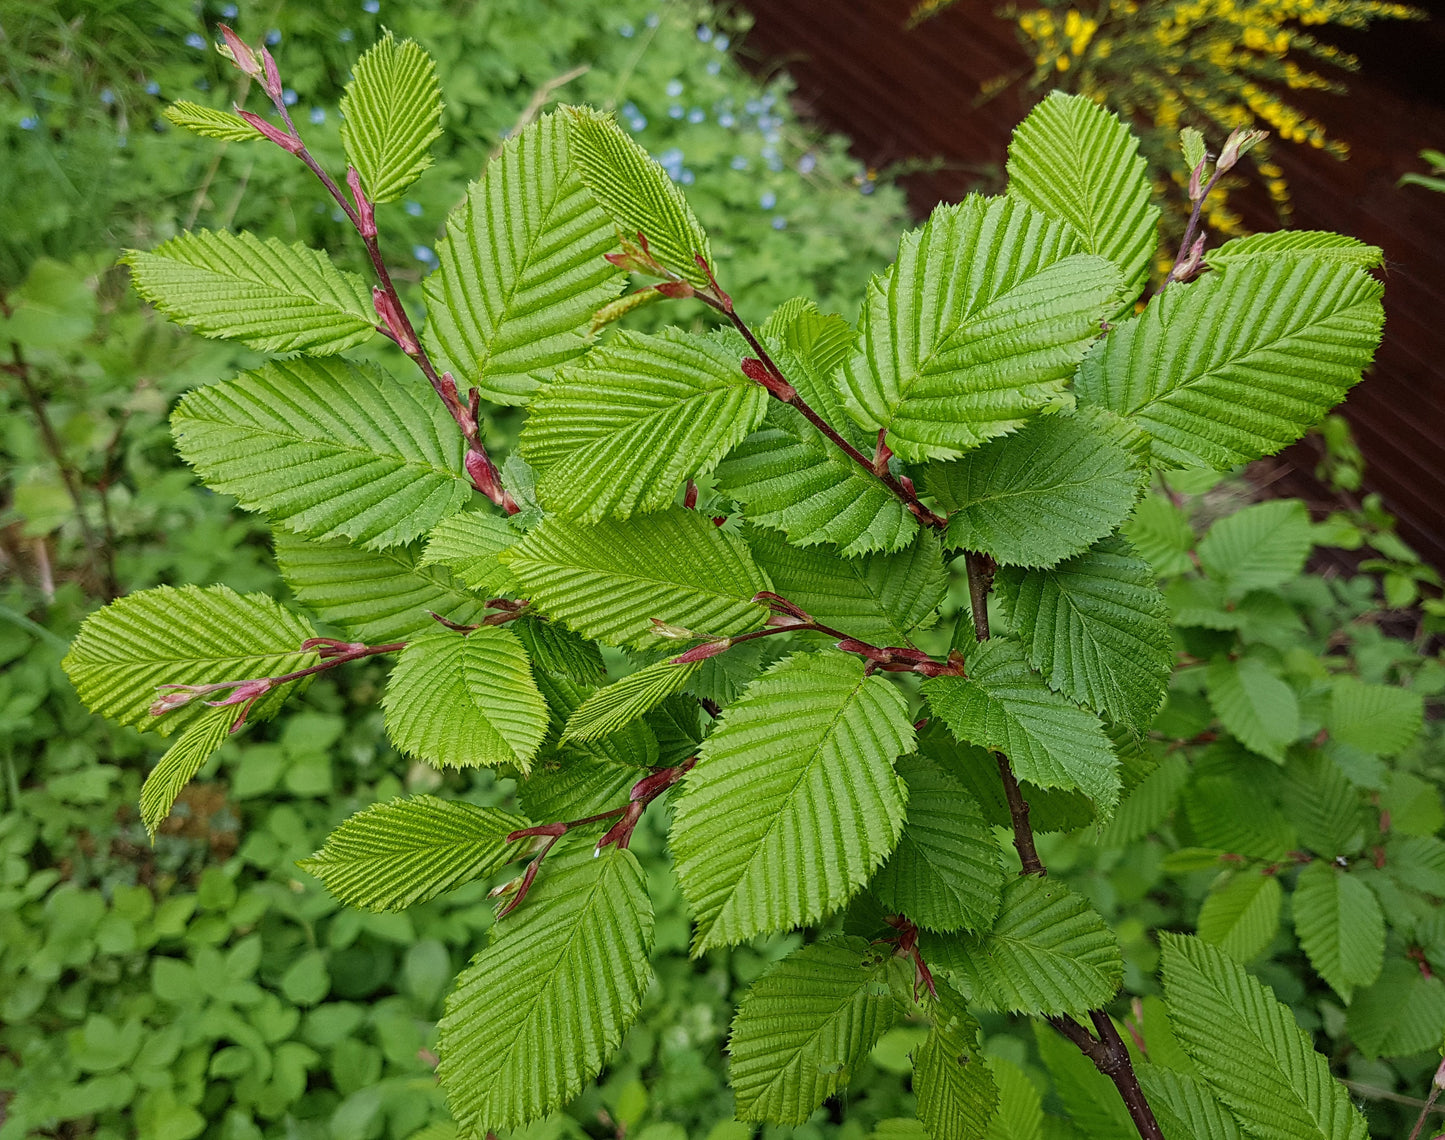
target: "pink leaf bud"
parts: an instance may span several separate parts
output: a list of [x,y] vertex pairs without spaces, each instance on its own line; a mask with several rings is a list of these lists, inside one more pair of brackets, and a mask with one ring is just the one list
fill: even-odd
[[1226,171],[1232,168],[1241,156],[1267,137],[1269,133],[1262,130],[1239,128],[1231,133],[1222,149],[1216,165],[1218,171]]
[[359,172],[352,166],[348,166],[346,181],[355,201],[358,215],[358,230],[364,238],[376,237],[377,231],[374,214],[374,204],[366,195],[362,187]]
[[259,115],[236,106],[235,113],[269,140],[293,154],[300,154],[304,149],[304,145],[299,137],[282,130],[269,123]]
[[761,385],[782,402],[790,403],[795,399],[797,394],[794,388],[771,370],[759,359],[752,357],[745,357],[741,363],[741,369],[745,375]]
[[698,498],[698,487],[694,481],[688,479],[684,497],[684,508],[690,510],[695,509]]
[[666,281],[654,286],[655,291],[671,299],[687,299],[695,296],[696,290],[691,283],[684,281]]
[[495,503],[502,504],[507,497],[495,466],[485,454],[469,449],[465,456],[464,462],[469,477],[478,491]]
[[384,290],[378,286],[373,286],[374,307],[386,330],[407,356],[415,356],[419,354],[420,349],[410,325],[395,295]]
[[720,655],[732,647],[733,641],[727,637],[716,641],[707,642],[686,651],[677,657],[671,659],[671,663],[680,665],[703,661]]
[[262,74],[262,66],[252,49],[242,41],[230,27],[222,24],[219,29],[223,42],[216,47],[219,54],[228,59],[242,72],[249,77],[255,78]]
[[229,695],[219,700],[204,702],[210,707],[223,707],[247,704],[268,693],[275,685],[275,681],[269,677],[263,677],[237,683]]
[[282,100],[283,96],[283,87],[276,62],[267,48],[262,45],[261,52],[263,71],[262,82],[263,88],[273,101]]

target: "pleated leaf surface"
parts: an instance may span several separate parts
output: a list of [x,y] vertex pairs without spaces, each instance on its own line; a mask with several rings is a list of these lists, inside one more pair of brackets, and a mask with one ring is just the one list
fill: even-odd
[[388,31],[356,61],[340,102],[341,136],[347,159],[359,171],[366,194],[376,203],[393,202],[432,162],[427,150],[440,133],[443,104],[433,60],[414,40],[399,41]]
[[1372,985],[1380,975],[1385,953],[1385,921],[1378,899],[1363,881],[1318,860],[1305,867],[1300,873],[1291,901],[1295,932],[1314,969],[1347,1004],[1351,999],[1356,987]]
[[992,1073],[978,1048],[979,1024],[969,1015],[960,994],[944,984],[929,1004],[932,1027],[926,1040],[913,1054],[912,1085],[918,1100],[918,1114],[932,1140],[983,1140],[999,1106],[999,1090]]

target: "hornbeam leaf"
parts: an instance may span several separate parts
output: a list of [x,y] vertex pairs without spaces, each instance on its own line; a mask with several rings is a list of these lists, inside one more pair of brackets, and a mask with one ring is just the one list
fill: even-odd
[[1008,194],[1068,223],[1081,235],[1084,251],[1106,257],[1124,272],[1126,300],[1135,298],[1144,290],[1158,239],[1157,228],[1159,209],[1151,204],[1151,189],[1146,160],[1138,152],[1138,139],[1118,117],[1088,97],[1054,92],[1037,104],[1015,131],[1008,151]]
[[274,362],[234,380],[192,390],[175,409],[171,421],[179,452],[211,489],[236,496],[244,509],[266,513],[292,530],[319,540],[346,536],[367,549],[408,542],[469,501],[473,490],[462,469],[462,439],[438,400],[377,370],[342,360],[301,359]]
[[644,715],[671,695],[682,690],[704,662],[698,661],[679,665],[665,659],[642,669],[598,690],[573,712],[567,721],[561,740],[592,740],[609,734]]
[[1284,748],[1300,735],[1300,716],[1298,698],[1288,683],[1278,677],[1263,660],[1257,657],[1244,657],[1234,660],[1221,657],[1210,664],[1206,673],[1210,703],[1223,725],[1248,748],[1281,764],[1285,759]]
[[351,816],[329,835],[321,851],[297,864],[321,880],[335,897],[348,905],[375,911],[400,910],[493,873],[526,851],[505,839],[510,832],[529,826],[527,819],[501,809],[419,794],[374,805]]
[[469,589],[488,595],[512,594],[518,589],[515,580],[497,558],[500,552],[520,540],[521,534],[502,517],[477,511],[464,511],[445,518],[428,532],[425,549],[417,565],[444,565]]
[[974,198],[937,208],[925,226],[904,235],[894,266],[870,283],[860,320],[858,352],[847,363],[841,384],[849,414],[868,431],[887,430],[889,447],[905,459],[952,458],[993,437],[1018,429],[1029,415],[1061,399],[1070,376],[1119,298],[1120,273],[1108,260],[1079,252],[1079,238],[1069,226],[1011,198]]
[[1082,551],[1117,528],[1129,516],[1146,476],[1129,450],[1127,433],[1100,415],[1040,416],[1014,435],[989,442],[954,463],[928,468],[927,488],[950,514],[946,542],[950,548],[985,552],[1001,563],[1034,567],[1048,566]]
[[754,564],[743,541],[698,512],[679,508],[623,521],[605,520],[592,526],[551,517],[500,556],[539,608],[585,635],[609,644],[648,648],[666,643],[652,623],[653,618],[708,634],[738,634],[761,624],[767,612],[751,599],[769,587],[769,582]]
[[1277,232],[1253,234],[1232,239],[1204,255],[1205,263],[1215,270],[1243,260],[1308,256],[1317,260],[1338,261],[1369,270],[1383,266],[1383,250],[1346,235],[1320,231],[1282,230]]
[[1248,962],[1267,947],[1278,931],[1283,894],[1277,876],[1256,872],[1244,872],[1229,878],[1211,890],[1202,905],[1197,924],[1200,939],[1217,946],[1239,962]]
[[1304,504],[1299,500],[1277,500],[1247,506],[1216,521],[1198,544],[1197,551],[1201,567],[1210,577],[1224,585],[1228,599],[1238,599],[1251,590],[1273,588],[1291,580],[1300,574],[1314,544],[1314,529]]
[[514,634],[499,627],[485,626],[464,635],[441,628],[409,640],[390,675],[383,703],[387,733],[401,752],[440,766],[515,765],[525,774],[548,729],[548,709],[536,686],[523,645]]
[[1083,359],[1074,388],[1080,400],[1112,410],[1147,433],[1154,461],[1173,466],[1200,465],[1223,469],[1276,452],[1299,437],[1357,383],[1378,342],[1383,322],[1380,284],[1357,266],[1313,257],[1242,261],[1187,284],[1176,283],[1154,298],[1142,313],[1120,324]]
[[659,511],[671,505],[682,482],[710,472],[722,457],[762,421],[770,397],[764,388],[741,373],[737,351],[714,340],[669,328],[657,337],[626,331],[586,357],[580,365],[560,372],[536,399],[519,441],[523,455],[541,474],[537,489],[546,506],[565,516],[595,522],[608,515],[625,518],[634,513]]
[[999,1093],[999,1107],[987,1134],[989,1140],[1044,1140],[1044,1118],[1041,1095],[1033,1080],[1016,1064],[1003,1057],[992,1057],[989,1062]]
[[504,144],[501,154],[489,164],[482,180],[470,186],[466,201],[449,217],[446,235],[437,248],[438,269],[428,276],[424,288],[428,318],[421,337],[440,369],[451,370],[460,388],[476,387],[489,401],[521,405],[555,368],[586,351],[593,312],[616,296],[624,279],[602,256],[616,244],[612,227],[567,163],[565,130],[556,115],[545,115]]
[[693,259],[700,254],[711,266],[713,259],[707,237],[681,191],[655,160],[615,123],[614,118],[586,107],[565,107],[570,160],[573,168],[626,241],[636,242],[639,231],[645,236],[653,256],[674,273],[698,286],[707,285],[707,276]]
[[1389,756],[1404,750],[1414,741],[1423,722],[1422,696],[1399,687],[1365,683],[1350,675],[1337,677],[1333,684],[1327,723],[1331,735],[1342,742],[1376,755]]
[[1247,1132],[1260,1140],[1368,1140],[1366,1125],[1345,1088],[1332,1078],[1327,1059],[1315,1052],[1308,1036],[1298,1026],[1292,1011],[1227,955],[1201,940],[1164,932],[1160,934],[1165,994],[1173,1033],[1195,1062],[1200,1076],[1236,1116]]
[[729,1038],[729,1074],[739,1120],[795,1125],[804,1123],[816,1108],[850,1081],[854,1070],[894,1021],[895,1005],[887,978],[892,959],[858,937],[835,937],[807,945],[775,964],[753,984],[740,1003]]
[[438,1032],[439,1075],[450,1109],[465,1135],[512,1128],[539,1119],[577,1094],[601,1070],[635,1019],[649,982],[653,916],[642,869],[631,852],[612,845],[593,858],[593,837],[563,842],[548,856],[526,901],[510,916],[493,926],[487,947],[474,957],[448,998]]
[[1358,878],[1338,870],[1324,862],[1312,862],[1301,871],[1291,901],[1296,934],[1314,969],[1347,1004],[1351,1001],[1355,987],[1372,985],[1380,974],[1385,954],[1385,924],[1381,907],[1373,892]]
[[427,153],[430,145],[441,133],[440,119],[444,107],[433,60],[414,40],[398,41],[388,31],[354,63],[352,80],[346,85],[340,102],[341,136],[347,158],[360,174],[365,190],[374,203],[393,202],[433,161]]
[[978,937],[925,933],[919,947],[928,964],[948,975],[961,990],[982,1008],[1051,1015],[1097,1008],[1112,1000],[1122,979],[1123,963],[1118,944],[1106,922],[1082,899],[1060,883],[1033,877],[1013,878],[1005,885],[1001,910],[992,930]]
[[261,240],[249,232],[203,231],[186,232],[150,251],[131,250],[120,260],[130,266],[136,291],[161,312],[207,336],[238,340],[263,352],[303,351],[313,355],[331,355],[370,339],[378,322],[367,286],[358,276],[338,269],[323,252],[300,245],[285,245],[275,238]]
[[[155,718],[148,713],[161,685],[197,685],[283,675],[317,663],[317,653],[298,648],[316,633],[308,623],[263,594],[240,595],[224,586],[189,586],[146,589],[120,599],[87,616],[62,664],[81,699],[92,712],[122,724],[167,736],[209,712],[199,699]],[[290,694],[307,685],[305,679],[280,686],[257,700],[247,717],[252,721],[273,716]]]
[[932,1140],[983,1140],[999,1105],[999,1088],[977,1045],[980,1027],[968,1013],[961,996],[949,986],[941,986],[929,1006],[933,1025],[926,1040],[913,1055],[912,1086],[917,1096],[919,1116]]
[[205,137],[225,141],[253,141],[265,138],[258,130],[239,116],[229,112],[185,100],[178,100],[163,109],[162,114],[171,123]]
[[830,651],[791,655],[770,668],[728,709],[707,741],[674,806],[671,846],[676,872],[698,923],[693,953],[741,942],[755,935],[808,924],[847,902],[895,846],[904,821],[904,789],[893,768],[896,757],[912,748],[913,732],[902,693],[880,677],[866,677],[861,660]]
[[1137,556],[1123,540],[1112,537],[1048,570],[1002,569],[996,580],[1030,662],[1042,671],[1050,687],[1136,730],[1146,729],[1163,702],[1175,659],[1168,609],[1150,564]]
[[1099,720],[1051,690],[1030,668],[1018,643],[996,638],[980,643],[967,659],[967,677],[938,677],[925,682],[923,688],[930,706],[959,740],[1003,753],[1010,760],[1017,776],[1045,788],[1081,789],[1106,815],[1117,800],[1120,787],[1116,757]]
[[1214,1140],[1242,1140],[1238,1125],[1203,1083],[1190,1075],[1152,1064],[1136,1068],[1136,1075],[1166,1140],[1199,1140],[1204,1137]]
[[1350,1038],[1365,1057],[1402,1056],[1437,1050],[1445,1030],[1445,982],[1435,975],[1422,972],[1420,963],[1397,957],[1387,963],[1377,982],[1356,994],[1349,1008],[1346,1023]]
[[166,752],[147,776],[140,795],[141,817],[149,835],[153,838],[160,824],[170,812],[182,789],[194,777],[201,767],[227,740],[238,711],[230,707],[210,708],[191,723]]

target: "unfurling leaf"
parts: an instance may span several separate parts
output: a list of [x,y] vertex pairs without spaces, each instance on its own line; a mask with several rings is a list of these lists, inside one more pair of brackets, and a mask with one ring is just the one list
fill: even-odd
[[340,102],[341,136],[348,160],[360,173],[368,197],[375,203],[393,202],[433,162],[427,153],[430,145],[441,133],[442,98],[432,58],[413,40],[397,41],[389,30],[357,60]]
[[185,100],[179,100],[163,109],[162,113],[168,121],[201,136],[224,141],[253,141],[263,138],[262,134],[253,126],[236,114]]

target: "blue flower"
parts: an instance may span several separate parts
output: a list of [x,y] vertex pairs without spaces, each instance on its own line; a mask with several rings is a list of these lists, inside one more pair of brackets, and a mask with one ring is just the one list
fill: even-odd
[[696,37],[700,42],[707,43],[713,39],[714,33],[710,27],[704,24],[697,27],[696,32]]
[[798,161],[797,166],[799,173],[806,175],[811,173],[816,167],[817,160],[815,155],[810,152],[802,155]]
[[874,193],[876,189],[876,183],[870,180],[865,180],[860,187],[860,193],[866,196]]
[[413,200],[408,200],[404,202],[404,211],[409,215],[414,217],[422,215],[423,210],[421,204]]
[[645,19],[645,23],[648,28],[655,28],[659,26],[660,18],[658,14],[654,12],[647,15]]
[[285,106],[293,106],[298,102],[299,96],[293,89],[287,88],[283,88],[282,98]]
[[675,120],[681,120],[685,114],[685,110],[680,104],[674,104],[668,107],[668,113],[669,117]]
[[628,125],[632,131],[637,132],[646,128],[648,124],[647,118],[639,113],[635,115],[628,120]]
[[127,136],[123,135],[117,136],[116,145],[120,148],[124,148],[127,146],[128,142]]
[[161,89],[160,85],[157,81],[151,80],[145,84],[144,90],[148,94],[153,95],[159,95]]
[[274,46],[280,43],[283,35],[279,29],[273,28],[267,31],[265,35],[265,43],[269,46]]
[[238,14],[238,7],[234,4],[226,4],[221,9],[221,15],[227,19],[235,19]]
[[676,180],[688,185],[692,184],[695,180],[695,176],[692,170],[684,168]]
[[102,89],[99,95],[100,102],[105,105],[109,106],[115,104],[115,93],[108,87]]
[[675,78],[668,81],[665,87],[666,94],[670,97],[676,98],[684,91],[684,83],[679,79]]
[[687,112],[687,122],[694,124],[699,124],[705,121],[706,115],[704,111],[700,108],[694,107]]
[[326,109],[322,107],[313,107],[309,113],[309,118],[311,123],[319,125],[325,122],[327,117]]
[[38,118],[32,115],[28,115],[20,119],[19,124],[21,128],[28,131],[37,129],[39,122]]
[[344,28],[337,32],[337,39],[343,43],[348,43],[352,41],[354,37],[354,31],[349,28]]
[[414,246],[412,253],[415,259],[421,262],[429,264],[437,262],[437,256],[431,248],[423,244],[418,244]]
[[366,13],[374,14],[378,12],[380,5],[379,0],[363,0],[361,7]]
[[725,128],[732,128],[736,122],[734,115],[729,111],[724,111],[719,114],[717,120],[718,124]]
[[631,38],[635,35],[635,30],[632,24],[624,22],[618,30],[620,35],[624,38]]
[[759,203],[762,209],[767,210],[771,210],[776,206],[777,200],[777,196],[775,192],[771,190],[767,190],[760,196]]
[[720,60],[712,59],[706,63],[705,69],[709,75],[715,76],[720,74],[721,68]]
[[772,228],[780,231],[786,228],[787,224],[787,219],[781,216],[777,216],[772,219]]
[[742,155],[734,155],[729,164],[733,170],[744,171],[748,169],[750,164],[748,159]]
[[206,41],[204,37],[198,33],[192,32],[187,35],[184,40],[185,44],[195,50],[204,50],[206,47]]
[[726,34],[721,34],[716,36],[713,42],[714,48],[720,52],[726,52],[730,45],[730,39]]

